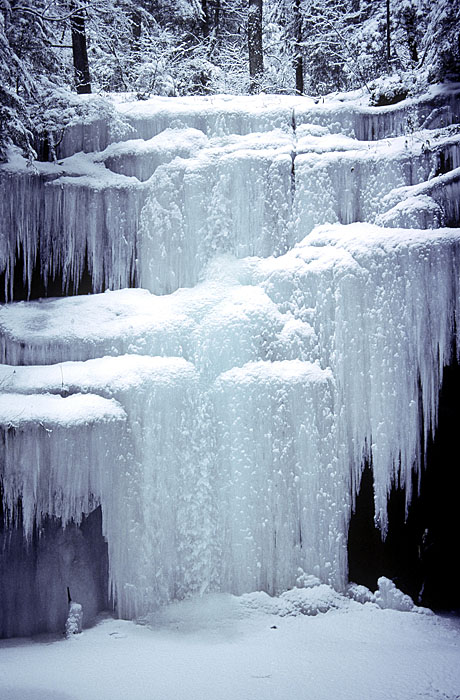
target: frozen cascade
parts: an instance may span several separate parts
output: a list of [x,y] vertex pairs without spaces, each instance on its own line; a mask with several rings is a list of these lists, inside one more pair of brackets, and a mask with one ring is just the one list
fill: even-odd
[[349,495],[343,488],[345,475],[339,473],[335,448],[334,401],[334,383],[330,370],[322,370],[318,365],[298,360],[250,363],[223,373],[216,382],[213,393],[216,419],[216,454],[219,467],[216,489],[222,504],[218,529],[225,533],[222,545],[222,587],[240,594],[252,590],[264,590],[273,593],[293,586],[293,574],[300,567],[341,590],[346,582],[346,540],[344,534],[350,508]]
[[126,127],[121,134],[119,128],[114,129],[110,121],[98,119],[72,124],[62,134],[57,149],[58,158],[65,158],[79,152],[102,151],[113,142],[134,139],[150,139],[170,127],[172,121],[179,127],[198,129],[209,137],[270,131],[274,128],[291,129],[293,118],[298,124],[309,123],[329,126],[334,133],[340,132],[364,141],[373,141],[399,135],[422,128],[435,129],[460,122],[459,97],[459,85],[445,86],[441,89],[434,85],[423,99],[413,100],[409,99],[397,104],[384,107],[370,107],[366,105],[358,105],[346,95],[338,95],[332,102],[327,98],[320,101],[305,97],[265,95],[255,97],[228,95],[218,95],[206,97],[176,97],[172,99],[159,96],[140,102],[128,100],[116,101],[115,105]]
[[[100,138],[101,121],[94,121],[94,148],[106,149],[95,153],[71,153],[91,150],[91,123],[69,127],[69,142],[62,153],[68,157],[55,163],[34,163],[33,168],[13,153],[8,164],[0,166],[0,272],[4,271],[5,296],[11,300],[17,256],[23,252],[23,278],[30,291],[34,268],[39,268],[44,284],[60,274],[65,292],[74,292],[87,266],[95,291],[127,287],[134,283],[161,294],[198,281],[204,264],[217,253],[230,252],[236,256],[282,254],[317,224],[331,222],[378,221],[376,216],[385,216],[387,208],[384,196],[405,186],[412,186],[459,166],[459,139],[453,124],[457,119],[458,90],[447,90],[418,102],[409,100],[384,109],[357,105],[349,99],[329,99],[319,104],[308,98],[265,96],[241,100],[223,96],[211,98],[157,98],[140,103],[122,102],[115,106],[132,125],[119,143]],[[456,225],[450,213],[442,213],[454,197],[419,198],[412,209],[418,212],[416,220],[389,214],[384,225]],[[73,129],[80,134],[71,148]],[[369,119],[375,124],[368,133],[366,125]],[[382,132],[373,128],[386,123]],[[88,137],[81,141],[81,128]],[[144,216],[140,213],[147,198]]]
[[[111,594],[119,616],[134,618],[169,600],[214,590],[242,593],[261,589],[274,594],[295,585],[299,568],[342,591],[347,585],[347,529],[366,460],[373,466],[376,519],[384,536],[388,526],[387,499],[394,483],[405,487],[407,508],[418,485],[422,452],[435,425],[443,369],[451,360],[455,329],[460,329],[460,229],[390,228],[391,212],[399,205],[411,222],[410,196],[426,214],[435,201],[434,226],[457,222],[451,194],[457,186],[459,135],[445,127],[419,134],[408,146],[403,135],[370,144],[339,133],[333,114],[354,117],[349,105],[304,107],[323,116],[293,123],[289,99],[285,108],[254,114],[238,135],[226,133],[230,120],[199,131],[199,108],[192,123],[178,124],[163,137],[115,144],[100,153],[71,156],[62,164],[37,164],[37,173],[29,172],[19,159],[3,167],[1,179],[8,199],[14,188],[35,191],[31,208],[19,207],[19,193],[8,211],[8,224],[26,232],[20,241],[32,258],[47,240],[55,252],[46,274],[54,274],[54,263],[76,278],[89,242],[104,246],[92,249],[94,291],[109,286],[115,290],[84,296],[11,303],[0,306],[0,416],[5,449],[0,468],[3,498],[8,518],[21,498],[26,536],[49,515],[75,524],[100,503],[102,510],[102,531],[108,545]],[[14,265],[13,237],[5,230],[0,253]],[[144,289],[115,289],[127,284],[137,258],[136,275]],[[102,215],[104,197],[111,203],[112,218]],[[202,114],[208,124],[221,113]]]
[[202,155],[190,160],[174,160],[171,164],[158,168],[150,183],[150,192],[142,214],[139,250],[139,278],[141,286],[162,294],[184,286],[191,286],[197,282],[204,265],[218,253],[230,253],[240,258],[252,255],[280,254],[287,249],[286,224],[290,217],[291,204],[292,142],[282,134],[271,132],[268,139],[261,139],[260,148],[246,146],[243,139],[233,146],[211,148]]
[[[347,224],[357,221],[376,222],[380,213],[387,210],[393,191],[397,192],[403,187],[412,186],[416,189],[429,188],[434,190],[434,175],[439,175],[445,162],[449,164],[449,170],[457,168],[460,161],[460,137],[438,139],[433,143],[433,136],[420,131],[416,143],[409,146],[406,139],[390,139],[378,144],[367,144],[367,149],[351,150],[349,142],[343,142],[342,149],[326,152],[320,150],[322,138],[313,139],[309,137],[298,138],[298,155],[295,162],[296,174],[296,191],[293,220],[293,240],[302,240],[306,230],[312,230],[315,225],[336,221]],[[454,220],[449,211],[456,199],[447,195],[438,210],[445,213],[445,219],[437,225],[450,225]],[[403,221],[397,221],[392,226],[404,226]],[[424,227],[413,222],[412,227]],[[432,143],[428,151],[425,143]],[[310,152],[316,146],[316,152]],[[437,188],[444,193],[444,188]],[[444,196],[440,191],[438,197]]]
[[[96,437],[101,447],[98,453],[81,451],[82,469],[78,463],[78,443],[60,437],[58,419],[50,417],[43,426],[39,423],[34,430],[24,431],[24,439],[6,445],[7,460],[3,468],[7,506],[12,508],[19,494],[22,498],[25,534],[30,537],[35,518],[48,513],[62,518],[63,522],[78,521],[99,503],[103,503],[103,534],[108,540],[111,585],[120,613],[127,617],[133,617],[146,611],[152,603],[171,599],[192,582],[192,568],[198,570],[203,564],[194,562],[190,551],[190,513],[184,506],[184,502],[197,499],[197,474],[204,474],[200,435],[192,428],[195,422],[197,379],[194,367],[181,358],[122,356],[101,358],[84,363],[65,362],[59,365],[22,367],[2,366],[2,386],[18,393],[15,403],[19,417],[25,400],[49,406],[47,413],[59,415],[56,403],[86,401],[88,414],[97,410],[99,405],[113,407],[125,420],[126,430]],[[45,436],[45,444],[53,451],[47,460],[55,471],[40,468],[41,461],[32,462],[37,431]],[[79,428],[82,418],[71,413],[67,421],[75,436],[83,437]],[[65,496],[65,483],[71,484],[70,474],[78,475],[77,495]],[[18,458],[29,470],[18,474],[13,467]],[[5,393],[2,397],[6,406],[12,395]],[[181,558],[188,559],[189,567],[181,566]],[[37,421],[41,411],[36,407],[33,415]],[[70,394],[66,400],[57,395],[63,393]],[[193,537],[200,537],[199,524]],[[67,460],[63,455],[67,448],[70,452]],[[45,499],[55,499],[41,503],[42,491]],[[209,548],[211,543],[204,541],[202,547]],[[92,494],[94,502],[87,500]]]
[[[410,142],[402,136],[375,143],[358,142],[354,139],[331,133],[326,127],[301,124],[291,138],[281,131],[252,136],[251,143],[243,139],[215,140],[195,158],[177,159],[158,168],[150,180],[139,229],[139,281],[141,286],[161,295],[185,286],[191,286],[199,280],[206,262],[219,253],[230,253],[240,258],[249,255],[265,256],[282,254],[319,224],[338,221],[345,224],[360,221],[377,222],[379,216],[385,218],[395,196],[404,187],[418,185],[436,190],[433,203],[419,202],[422,224],[430,213],[433,226],[453,225],[456,221],[451,213],[457,199],[445,193],[445,187],[434,188],[435,176],[445,168],[455,168],[460,159],[460,136],[455,133],[421,131]],[[393,226],[417,225],[417,221],[399,218]]]
[[[436,425],[437,403],[443,368],[451,359],[453,329],[457,327],[459,290],[458,231],[440,230],[438,234],[418,231],[383,231],[367,224],[356,224],[348,227],[325,226],[316,230],[285,256],[277,259],[275,270],[269,261],[260,263],[263,271],[265,265],[271,271],[262,283],[270,297],[295,316],[310,321],[318,337],[318,357],[322,366],[331,368],[337,385],[336,414],[340,411],[337,441],[340,459],[345,459],[344,474],[352,464],[352,493],[356,493],[359,483],[363,454],[373,463],[376,518],[384,534],[387,527],[387,498],[393,482],[405,486],[408,504],[413,490],[412,468],[417,473],[420,467],[420,428],[426,442],[429,431]],[[419,398],[422,402],[424,425],[420,425]]]
[[[387,496],[394,481],[405,485],[408,504],[420,464],[420,429],[426,436],[435,423],[442,368],[450,360],[452,331],[458,319],[460,231],[394,231],[363,224],[327,226],[317,230],[286,254],[277,258],[217,259],[203,284],[159,298],[136,289],[78,298],[6,305],[0,315],[12,325],[17,311],[17,338],[27,339],[29,359],[34,345],[40,346],[47,329],[60,324],[62,338],[84,355],[87,349],[85,323],[75,327],[68,305],[94,305],[101,339],[117,331],[120,339],[137,326],[136,313],[124,315],[120,301],[138,303],[146,339],[150,336],[144,309],[149,302],[153,327],[157,302],[167,302],[171,318],[176,313],[185,325],[171,321],[164,333],[172,336],[165,345],[179,349],[181,333],[194,328],[184,346],[189,357],[153,357],[137,354],[116,356],[44,366],[2,366],[0,382],[5,391],[29,395],[89,392],[120,403],[127,416],[126,445],[115,461],[101,465],[102,474],[110,475],[107,498],[102,500],[104,530],[109,546],[111,580],[120,615],[133,618],[161,602],[192,592],[217,589],[239,592],[261,588],[273,593],[295,584],[298,566],[342,590],[347,580],[346,536],[353,499],[359,485],[363,455],[373,461],[376,515],[384,533],[387,525]],[[123,321],[115,328],[112,320],[117,306]],[[423,403],[424,426],[420,425],[419,400]],[[119,512],[127,526],[119,527]],[[139,340],[136,351],[144,351]]]
[[59,167],[54,168],[47,164],[38,164],[38,172],[30,174],[21,158],[18,169],[5,166],[0,176],[0,260],[5,271],[5,296],[12,297],[16,257],[22,252],[24,259],[23,282],[30,289],[34,267],[38,263],[44,283],[62,273],[64,291],[74,291],[87,264],[96,292],[108,287],[128,287],[134,277],[137,224],[144,195],[139,181],[111,174],[102,166],[81,172],[78,163],[67,165],[72,174]]

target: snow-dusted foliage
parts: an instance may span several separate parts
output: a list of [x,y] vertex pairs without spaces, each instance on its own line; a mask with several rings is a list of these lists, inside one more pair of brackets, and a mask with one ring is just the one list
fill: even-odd
[[[7,147],[13,142],[31,159],[37,151],[41,160],[53,160],[68,132],[80,131],[84,142],[85,127],[80,123],[97,111],[103,143],[108,104],[101,96],[78,102],[71,91],[79,86],[78,71],[81,49],[75,47],[72,37],[84,36],[87,88],[100,95],[109,92],[128,92],[143,100],[152,95],[177,96],[187,95],[248,94],[250,86],[248,63],[248,3],[241,0],[221,0],[217,3],[194,0],[157,0],[153,5],[142,0],[93,0],[90,4],[74,3],[71,7],[63,0],[13,2],[4,0],[0,6],[0,159],[5,160]],[[459,32],[460,0],[440,0],[432,4],[424,0],[392,0],[389,15],[386,3],[372,3],[367,0],[263,0],[263,68],[256,88],[263,93],[323,95],[333,90],[346,90],[365,87],[373,105],[393,104],[406,97],[420,94],[429,82],[460,78]],[[83,25],[76,31],[75,18]],[[60,154],[68,155],[64,146]]]

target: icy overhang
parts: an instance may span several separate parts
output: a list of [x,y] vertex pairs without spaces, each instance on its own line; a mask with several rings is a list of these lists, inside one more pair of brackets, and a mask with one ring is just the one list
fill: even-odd
[[73,428],[84,427],[112,421],[121,422],[126,421],[126,413],[117,401],[94,395],[77,394],[65,397],[43,393],[30,396],[31,386],[19,388],[25,389],[24,393],[11,393],[11,389],[17,391],[19,382],[7,381],[8,374],[14,374],[16,370],[2,367],[2,377],[1,381],[3,392],[8,384],[7,393],[0,393],[0,426],[7,430],[21,430],[36,428],[51,432],[56,428]]

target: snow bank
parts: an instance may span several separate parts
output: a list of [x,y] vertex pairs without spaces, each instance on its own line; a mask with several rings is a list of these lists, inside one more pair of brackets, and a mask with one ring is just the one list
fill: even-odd
[[103,400],[96,396],[90,396],[76,395],[65,398],[58,396],[43,395],[31,397],[8,393],[0,393],[0,424],[10,429],[22,429],[28,425],[42,423],[45,429],[76,427],[100,422],[125,419],[125,414],[119,405],[114,401]]

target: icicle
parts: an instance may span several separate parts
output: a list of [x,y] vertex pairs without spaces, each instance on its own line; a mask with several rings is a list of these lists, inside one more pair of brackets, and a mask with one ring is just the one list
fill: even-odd
[[40,524],[42,516],[49,515],[62,519],[63,525],[71,521],[79,523],[83,514],[91,512],[102,500],[106,494],[103,489],[105,470],[117,459],[122,443],[120,429],[126,419],[126,415],[120,405],[114,401],[91,395],[77,395],[66,397],[46,395],[36,395],[0,394],[0,423],[3,429],[4,454],[1,466],[4,496],[4,508],[11,513],[20,497],[22,504],[23,529],[27,538],[31,538],[34,522]]
[[[458,305],[458,232],[387,231],[365,224],[356,224],[348,227],[325,226],[313,232],[305,241],[274,264],[268,260],[261,264],[259,279],[272,299],[278,303],[290,296],[289,308],[294,317],[310,321],[318,338],[319,358],[322,366],[331,368],[337,386],[338,458],[354,466],[351,481],[355,489],[359,485],[363,454],[373,461],[376,517],[384,534],[387,526],[387,498],[392,484],[399,483],[405,487],[408,504],[412,493],[412,471],[420,468],[420,435],[422,431],[425,442],[436,424],[437,404],[442,377],[442,368],[450,362],[452,337]],[[424,422],[420,424],[419,397],[422,401]]]
[[[87,263],[92,278],[94,291],[130,286],[135,274],[135,255],[138,221],[144,197],[143,186],[136,180],[112,174],[100,165],[96,178],[94,171],[85,177],[86,173],[76,176],[63,174],[61,167],[41,164],[41,172],[31,173],[20,169],[16,172],[10,172],[7,167],[0,169],[0,271],[5,271],[5,297],[12,298],[15,262],[21,253],[24,259],[23,279],[25,288],[30,292],[33,271],[40,252],[40,272],[46,288],[47,281],[61,274],[63,279],[63,291],[75,291]],[[86,160],[83,169],[91,167],[91,160]]]

